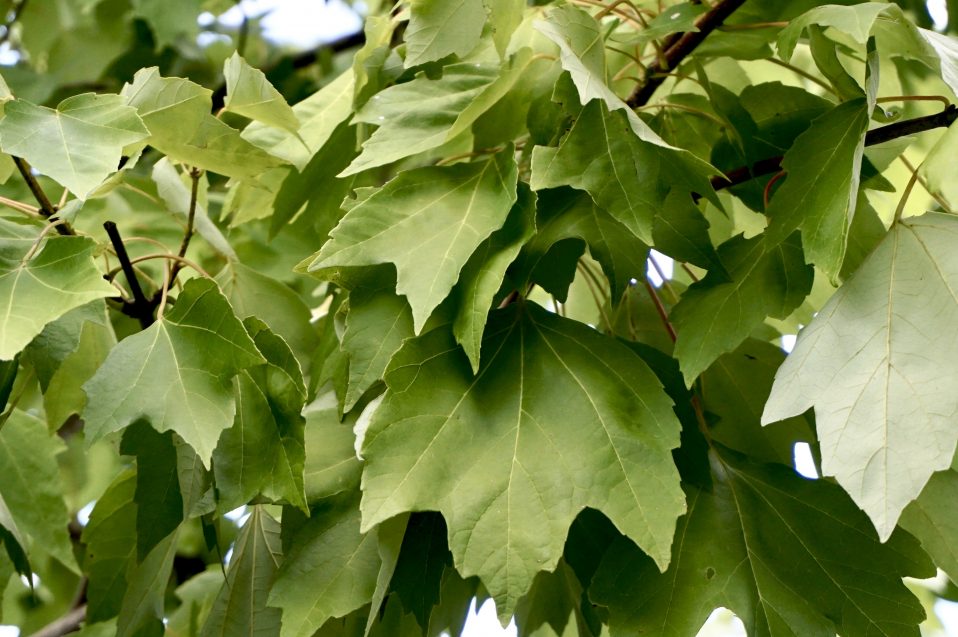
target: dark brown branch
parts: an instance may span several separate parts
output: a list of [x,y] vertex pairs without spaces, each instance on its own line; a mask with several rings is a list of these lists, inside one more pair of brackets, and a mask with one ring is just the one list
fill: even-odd
[[181,260],[176,261],[173,265],[166,288],[168,292],[172,287],[179,272],[182,268],[184,259],[194,233],[195,218],[198,202],[198,191],[199,179],[202,173],[198,168],[191,168],[190,173],[192,185],[188,212],[187,227],[178,252],[178,256]]
[[[30,166],[24,159],[14,156],[13,160],[17,168],[40,207],[40,213],[48,220],[52,222],[56,220],[57,209],[48,198],[36,178],[33,174]],[[71,226],[65,221],[61,221],[56,227],[57,232],[62,235],[66,236],[75,234]]]
[[86,604],[71,610],[67,613],[34,633],[30,637],[61,637],[70,633],[75,632],[79,629],[81,624],[86,619]]
[[29,0],[20,0],[13,8],[12,13],[8,21],[5,23],[3,32],[0,35],[0,45],[8,42],[14,26],[18,21]]
[[712,6],[710,10],[700,16],[695,25],[699,31],[690,31],[681,35],[664,53],[664,63],[658,59],[647,67],[644,78],[644,82],[637,87],[626,101],[633,108],[646,104],[660,85],[664,82],[666,76],[664,74],[678,66],[708,35],[718,27],[746,1],[744,0],[721,0]]
[[[938,128],[950,126],[958,117],[958,107],[950,104],[945,110],[932,115],[905,120],[867,131],[865,138],[865,146],[873,146],[903,137]],[[782,155],[761,160],[750,166],[739,167],[728,172],[723,176],[714,177],[711,181],[712,186],[716,191],[744,183],[761,176],[781,171]]]
[[128,282],[133,299],[132,304],[125,304],[124,312],[139,321],[142,328],[147,328],[154,322],[153,313],[155,303],[146,297],[141,287],[115,222],[107,221],[103,225],[109,237],[121,267]]

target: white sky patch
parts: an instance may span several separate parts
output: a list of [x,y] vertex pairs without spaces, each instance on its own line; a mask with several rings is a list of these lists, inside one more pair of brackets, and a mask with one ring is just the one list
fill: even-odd
[[358,14],[341,0],[322,2],[315,0],[244,0],[219,16],[218,22],[224,26],[236,28],[242,23],[244,15],[261,19],[263,35],[268,40],[303,49],[308,49],[358,31],[362,28],[362,20]]
[[793,448],[793,456],[796,471],[804,477],[811,479],[819,479],[819,475],[811,452],[811,448],[809,444],[805,442],[796,442]]
[[496,611],[494,600],[487,600],[476,612],[476,602],[475,597],[471,603],[468,618],[460,637],[517,637],[517,628],[513,619],[505,629],[500,626]]
[[96,504],[96,500],[94,500],[89,503],[81,508],[77,513],[77,520],[80,525],[85,527],[89,522],[90,516]]
[[654,250],[650,250],[647,266],[647,272],[648,280],[656,287],[660,287],[665,282],[659,273],[660,269],[667,279],[671,279],[674,271],[674,263],[673,259]]
[[10,625],[0,625],[0,637],[19,637],[20,631],[18,627]]
[[781,349],[787,353],[791,353],[794,348],[797,339],[797,335],[793,334],[783,334],[781,337]]
[[946,0],[927,0],[926,6],[932,19],[935,30],[942,31],[946,28],[948,22],[949,16],[948,10],[946,4]]

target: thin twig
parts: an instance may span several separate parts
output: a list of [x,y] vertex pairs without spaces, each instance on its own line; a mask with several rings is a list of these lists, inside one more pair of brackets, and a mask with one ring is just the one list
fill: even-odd
[[673,343],[676,341],[677,337],[675,330],[670,321],[667,313],[655,289],[647,279],[644,279],[644,284],[649,295],[666,330]]
[[132,314],[139,322],[143,329],[149,327],[154,321],[152,313],[153,304],[144,294],[116,224],[111,221],[107,221],[103,225],[109,237],[126,278],[133,297]]
[[5,197],[0,196],[0,204],[37,219],[43,219],[44,217],[40,213],[38,208],[22,202]]
[[86,604],[73,609],[31,635],[31,637],[61,637],[70,633],[77,631],[86,617]]
[[786,62],[773,57],[774,58],[765,58],[765,61],[767,61],[789,70],[821,87],[828,92],[832,94],[836,94],[834,88],[825,81],[798,67]]
[[[54,218],[57,213],[57,209],[51,202],[44,192],[26,160],[19,157],[13,156],[14,163],[40,207],[39,211],[42,216],[48,219]],[[59,234],[67,236],[76,234],[68,223],[57,224],[57,230]]]
[[[191,193],[188,212],[187,227],[177,255],[184,260],[194,232],[195,217],[197,208],[198,191],[199,179],[202,173],[198,168],[192,168],[189,173],[192,181]],[[168,284],[172,285],[183,266],[178,260],[172,267]]]
[[914,171],[906,186],[901,197],[895,212],[894,219],[894,223],[900,222],[908,199],[918,178],[918,172]]
[[[134,265],[146,261],[158,259],[166,259],[174,262],[182,266],[186,266],[191,268],[201,275],[207,278],[212,278],[210,274],[206,272],[203,268],[193,261],[172,253],[153,253],[129,260],[129,264]],[[108,272],[107,277],[111,279],[123,268],[114,268]]]

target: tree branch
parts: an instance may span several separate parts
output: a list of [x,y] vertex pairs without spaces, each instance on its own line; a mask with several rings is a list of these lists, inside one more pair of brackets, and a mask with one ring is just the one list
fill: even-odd
[[73,609],[31,635],[31,637],[61,637],[70,633],[77,631],[86,617],[86,604]]
[[743,4],[746,0],[721,0],[716,3],[696,21],[695,25],[699,31],[690,31],[683,34],[664,52],[664,64],[657,59],[646,68],[644,82],[636,87],[632,94],[626,100],[629,106],[634,108],[646,104],[660,85],[664,82],[665,78],[662,74],[676,67],[713,31],[718,27],[736,10]]
[[[899,138],[938,128],[950,126],[958,117],[958,107],[952,104],[942,111],[932,115],[905,120],[877,128],[867,132],[865,138],[865,146],[873,146]],[[729,171],[722,176],[713,177],[711,181],[712,187],[717,191],[747,182],[755,178],[781,171],[782,155],[761,160],[750,166],[744,166]]]
[[201,171],[196,168],[191,168],[189,173],[192,181],[190,202],[188,212],[187,227],[177,255],[178,258],[173,265],[166,288],[167,293],[172,286],[178,274],[181,269],[194,232],[195,216],[198,203],[198,188]]
[[[13,156],[13,160],[17,168],[40,207],[39,213],[49,221],[56,221],[57,208],[54,206],[46,195],[35,176],[33,174],[27,161],[19,157]],[[55,227],[58,233],[65,236],[74,235],[75,233],[70,225],[66,221],[62,221]]]
[[124,245],[118,229],[115,223],[107,220],[103,225],[110,239],[121,267],[128,282],[133,298],[132,304],[124,304],[124,313],[138,320],[143,329],[149,327],[154,321],[153,314],[154,302],[147,299],[140,285],[133,266]]

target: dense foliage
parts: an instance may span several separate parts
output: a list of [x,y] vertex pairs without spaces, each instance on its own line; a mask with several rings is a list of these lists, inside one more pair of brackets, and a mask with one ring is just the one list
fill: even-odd
[[[734,611],[752,636],[916,636],[935,599],[957,595],[946,576],[958,573],[958,307],[958,107],[957,7],[935,30],[924,2],[561,0],[367,0],[365,31],[311,51],[289,51],[264,39],[257,15],[232,28],[215,17],[234,6],[229,0],[0,0],[0,77],[0,582],[3,622],[48,637],[80,629],[83,635],[458,636],[471,600],[492,598],[503,623],[515,617],[520,635],[693,637],[716,607]],[[795,448],[810,448],[820,480],[795,472]],[[791,355],[781,347],[801,331]]]

